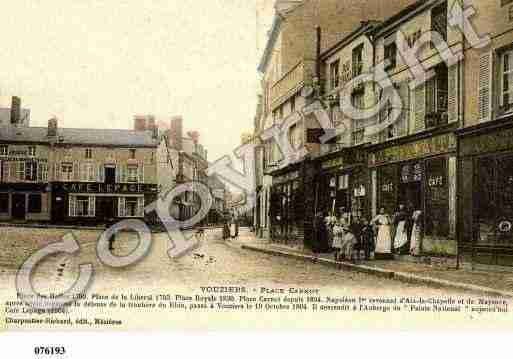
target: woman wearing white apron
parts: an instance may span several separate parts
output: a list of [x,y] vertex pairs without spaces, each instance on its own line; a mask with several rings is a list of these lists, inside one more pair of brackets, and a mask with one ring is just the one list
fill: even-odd
[[409,249],[407,245],[408,243],[408,225],[409,219],[406,213],[404,205],[400,205],[399,210],[394,216],[395,233],[394,240],[394,248],[397,254],[407,254]]
[[419,256],[421,253],[421,221],[422,211],[418,210],[414,212],[412,217],[413,223],[412,233],[411,237],[410,254],[413,256]]
[[377,238],[375,252],[375,259],[389,259],[393,258],[392,251],[391,225],[391,221],[390,217],[386,213],[384,208],[381,208],[379,214],[374,218],[372,222],[377,228]]

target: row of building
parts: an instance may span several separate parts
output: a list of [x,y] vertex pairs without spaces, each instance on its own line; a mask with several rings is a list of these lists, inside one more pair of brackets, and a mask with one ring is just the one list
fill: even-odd
[[[315,237],[313,219],[320,213],[348,213],[353,217],[373,218],[382,207],[391,216],[402,203],[412,210],[422,210],[423,255],[456,255],[485,263],[504,265],[513,265],[513,1],[407,0],[374,1],[326,0],[299,1],[279,1],[267,45],[259,67],[262,77],[262,88],[255,121],[254,141],[259,144],[256,169],[258,198],[254,221],[259,236],[306,244]],[[369,126],[385,122],[396,110],[390,102],[377,115],[364,121],[353,119],[341,110],[339,95],[334,91],[384,61],[388,60],[385,70],[402,100],[399,120],[376,134],[368,135],[365,129]],[[286,164],[275,141],[261,141],[263,131],[286,120],[289,116],[318,101],[329,115],[332,127],[347,129],[331,143],[321,144],[319,140],[319,125],[314,116],[306,115],[288,131],[293,146],[307,146],[308,154],[304,160]],[[409,87],[414,73],[398,50],[398,34],[403,34],[410,46],[416,46],[425,33],[438,33],[452,53],[463,53],[463,60],[448,64],[434,45],[419,46],[417,58],[423,68],[435,72],[433,77],[416,87]],[[370,81],[356,84],[350,91],[351,103],[358,108],[371,107],[382,95],[379,86]],[[466,13],[476,13],[468,20],[483,40],[486,34],[490,41],[471,45],[468,38],[450,19],[456,5]]]
[[[166,129],[158,126],[153,116],[135,116],[133,130],[91,129],[60,128],[57,118],[49,119],[47,127],[31,127],[29,117],[22,120],[20,115],[30,113],[20,109],[18,98],[14,98],[8,121],[4,121],[0,127],[0,221],[28,221],[83,225],[105,223],[126,218],[145,218],[153,223],[158,223],[155,215],[145,213],[144,208],[155,201],[159,195],[183,183],[199,180],[210,188],[215,203],[204,223],[216,223],[220,221],[225,210],[226,187],[216,177],[208,178],[205,172],[208,166],[207,152],[199,142],[199,134],[195,132],[183,133],[183,119],[179,117],[172,118]],[[183,220],[191,217],[199,210],[200,200],[191,192],[185,192],[173,201],[169,213],[176,219]]]

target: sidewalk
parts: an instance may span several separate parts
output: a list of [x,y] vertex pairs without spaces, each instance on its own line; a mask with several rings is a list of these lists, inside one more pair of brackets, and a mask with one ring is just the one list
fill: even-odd
[[483,295],[508,297],[513,298],[513,272],[482,271],[463,269],[458,270],[434,264],[430,265],[408,261],[360,261],[356,263],[342,262],[335,262],[332,254],[314,255],[310,250],[273,243],[267,240],[257,239],[251,233],[240,238],[240,244],[243,249],[250,250],[273,255],[290,257],[323,265],[335,266],[345,270],[352,270],[412,283],[419,283],[438,288],[455,288]]

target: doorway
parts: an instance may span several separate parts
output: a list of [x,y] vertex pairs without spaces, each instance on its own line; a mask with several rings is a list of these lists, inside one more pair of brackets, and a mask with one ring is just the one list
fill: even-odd
[[116,182],[116,170],[115,166],[106,166],[105,169],[105,183],[108,184],[115,184]]
[[108,221],[112,220],[116,218],[116,208],[117,202],[114,197],[96,197],[96,211],[97,217]]
[[13,194],[12,197],[12,218],[16,220],[25,220],[26,216],[26,195],[24,194]]

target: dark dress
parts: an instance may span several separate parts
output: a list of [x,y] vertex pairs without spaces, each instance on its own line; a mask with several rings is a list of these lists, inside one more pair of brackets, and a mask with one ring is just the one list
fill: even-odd
[[325,222],[323,217],[317,216],[314,223],[315,227],[315,242],[313,243],[312,250],[316,253],[323,253],[328,252],[330,248],[328,238],[328,233]]
[[375,235],[373,227],[370,225],[363,225],[361,231],[361,241],[362,249],[364,252],[366,261],[367,260],[369,260],[371,256],[371,253],[375,251]]

